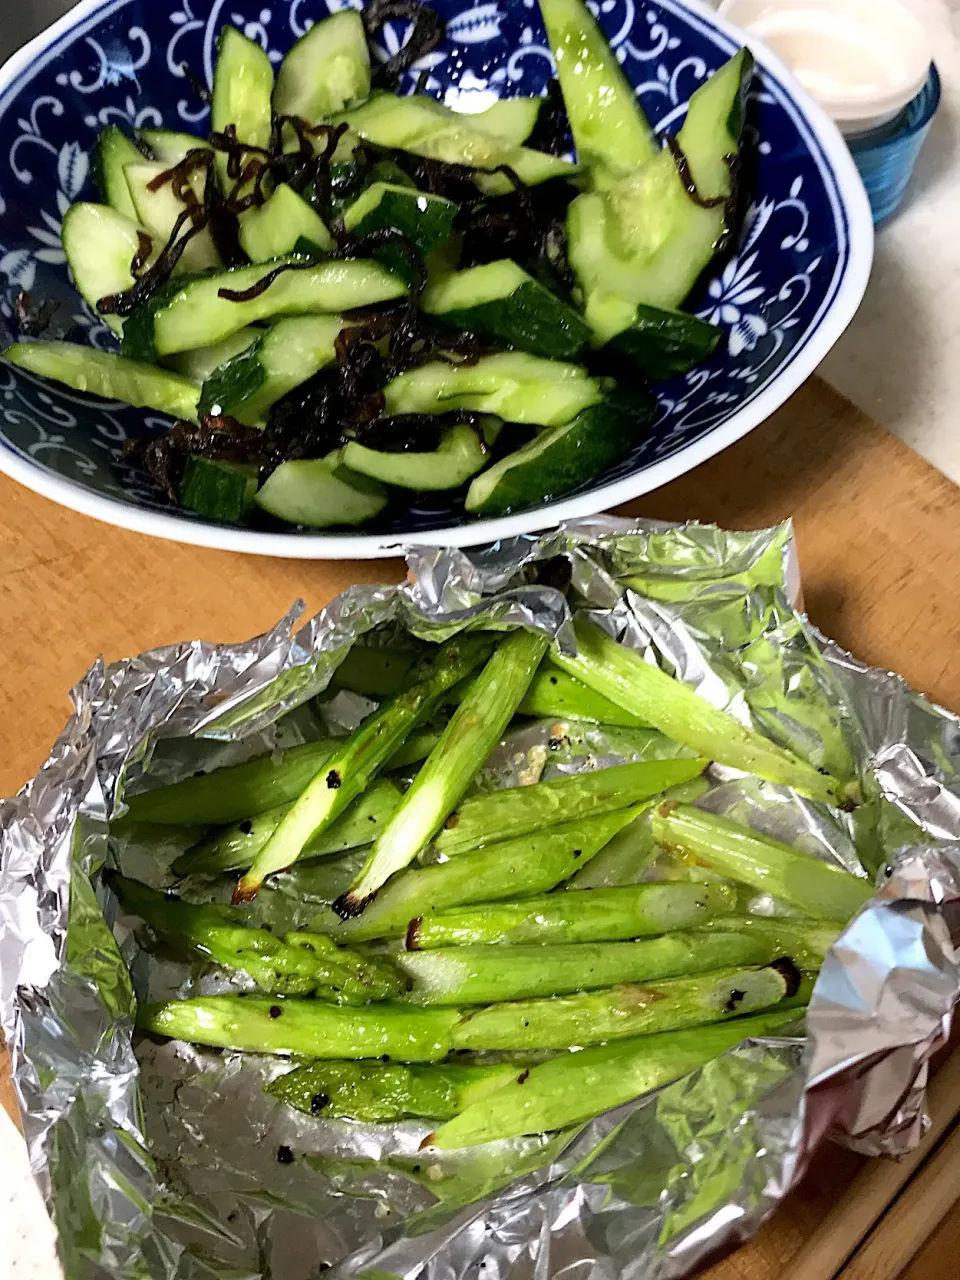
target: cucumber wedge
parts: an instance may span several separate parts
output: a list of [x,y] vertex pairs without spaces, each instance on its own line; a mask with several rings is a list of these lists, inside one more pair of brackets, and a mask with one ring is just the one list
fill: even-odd
[[465,506],[474,515],[497,516],[552,500],[589,480],[617,460],[640,439],[652,421],[656,410],[656,403],[652,397],[634,391],[629,395],[612,395],[599,404],[587,409],[567,424],[542,433],[527,445],[503,459],[473,481],[467,495]]
[[474,362],[458,364],[432,362],[404,373],[391,381],[384,390],[386,413],[393,415],[407,413],[443,413],[454,410],[494,414],[507,421],[525,424],[551,426],[569,422],[579,413],[604,398],[600,381],[589,377],[585,369],[578,365],[547,360],[524,353],[511,352],[484,357]]
[[[382,230],[396,230],[408,239],[424,257],[441,248],[450,238],[458,209],[457,205],[446,199],[393,183],[377,182],[367,188],[342,214],[345,228],[357,235],[365,235]],[[394,245],[386,244],[373,250],[373,257],[412,284],[417,274],[406,254]]]
[[699,201],[716,202],[705,208],[689,194],[669,148],[634,173],[612,184],[606,192],[586,192],[571,203],[567,219],[569,259],[584,295],[584,311],[599,340],[605,342],[632,323],[632,308],[638,304],[666,309],[679,307],[713,257],[727,227],[727,199],[731,192],[730,157],[738,156],[743,120],[743,99],[753,70],[753,58],[745,48],[717,71],[693,96],[677,142],[688,163]]
[[[250,323],[287,315],[340,312],[405,295],[407,286],[378,263],[364,260],[318,262],[294,256],[274,263],[242,267],[184,282],[173,282],[128,318],[124,330],[124,354],[148,361],[223,340]],[[298,269],[283,271],[257,296],[241,303],[220,296],[221,290],[240,292],[253,288],[279,266],[295,263]]]
[[[150,185],[170,168],[161,161],[152,162],[141,159],[138,163],[127,165],[124,172],[138,221],[150,232],[159,247],[166,244],[186,207],[175,195],[170,185],[166,184],[155,190]],[[209,229],[205,228],[190,240],[177,265],[177,274],[198,272],[222,265]],[[205,176],[201,171],[191,176],[190,185],[198,199],[202,201]],[[188,233],[192,224],[188,222],[182,229],[182,236]]]
[[[210,144],[204,139],[191,134],[162,129],[138,129],[136,133],[138,141],[145,145],[156,160],[169,167],[179,164],[192,150],[212,150]],[[133,163],[143,157],[132,157],[128,163]]]
[[483,468],[487,460],[486,450],[476,432],[467,425],[456,425],[444,432],[436,450],[422,453],[408,452],[384,452],[370,449],[353,442],[347,444],[342,452],[342,463],[351,470],[386,484],[417,491],[438,491],[458,488]]
[[200,386],[219,368],[248,348],[264,335],[262,329],[252,326],[237,331],[219,343],[166,357],[164,363],[175,372]]
[[254,264],[291,254],[301,240],[308,241],[320,251],[330,251],[334,246],[334,241],[321,217],[310,204],[286,184],[279,184],[271,196],[261,207],[251,209],[242,215],[239,236],[241,246]]
[[660,309],[641,305],[635,308],[630,325],[615,335],[610,345],[625,355],[652,381],[664,380],[687,371],[706,360],[716,349],[722,335],[720,328],[683,311]]
[[278,115],[298,116],[314,126],[355,102],[363,101],[370,95],[370,59],[365,30],[359,13],[351,9],[343,9],[316,23],[288,52],[280,68],[273,97],[273,108]]
[[[274,84],[274,73],[268,56],[258,43],[249,39],[234,27],[226,26],[219,37],[211,107],[211,127],[214,132],[223,132],[230,124],[235,127],[238,140],[264,149],[269,145],[272,127],[272,110],[271,101]],[[223,189],[228,192],[234,184],[228,175],[228,156],[218,152],[217,167]]]
[[225,414],[251,426],[263,426],[270,408],[274,403],[335,359],[334,343],[345,322],[338,316],[322,316],[291,317],[280,321],[260,336],[254,344],[216,370],[203,384],[199,405],[200,416]]
[[196,421],[199,389],[195,384],[171,372],[131,360],[117,354],[69,342],[50,341],[13,344],[2,353],[2,359],[11,365],[54,380],[78,391],[125,403],[140,408],[149,408],[182,419]]
[[535,127],[545,99],[537,97],[501,98],[485,110],[467,117],[472,126],[511,145],[521,145],[529,138]]
[[122,131],[118,126],[110,125],[100,132],[93,159],[94,180],[104,202],[131,219],[137,220],[138,215],[127,185],[124,170],[127,165],[142,162],[145,157],[136,145]]
[[[82,202],[71,205],[62,222],[62,243],[76,288],[87,304],[96,312],[97,303],[101,298],[129,289],[134,282],[131,264],[140,247],[140,228],[135,221],[107,205]],[[103,316],[103,322],[116,334],[123,332],[124,322],[119,316]]]
[[[417,155],[480,168],[491,168],[501,165],[509,165],[526,185],[535,185],[554,177],[572,177],[577,171],[577,167],[558,157],[506,142],[472,123],[477,118],[453,112],[423,94],[403,97],[381,92],[362,106],[336,117],[337,122],[345,121],[359,136],[377,145],[402,149]],[[476,184],[489,194],[508,194],[514,187],[505,175],[477,175]]]
[[578,157],[598,185],[604,185],[612,178],[623,176],[654,159],[661,148],[633,90],[623,73],[614,52],[582,0],[540,0],[540,7],[552,51]]
[[287,461],[273,472],[256,495],[256,504],[271,515],[290,523],[315,528],[361,524],[377,515],[387,503],[387,496],[382,487],[364,477],[356,476],[338,464],[336,454],[325,459]]
[[185,507],[211,519],[232,523],[237,523],[243,520],[253,504],[258,484],[258,470],[256,466],[211,460],[191,455],[187,460],[179,492],[180,503]]
[[591,338],[591,329],[574,309],[562,301],[509,258],[444,276],[428,287],[422,299],[422,310],[448,325],[492,339],[499,346],[506,346],[550,359],[575,360]]

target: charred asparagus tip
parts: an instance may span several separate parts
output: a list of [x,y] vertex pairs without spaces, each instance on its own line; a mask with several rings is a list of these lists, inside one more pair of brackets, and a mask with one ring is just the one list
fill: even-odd
[[405,938],[405,949],[410,952],[417,951],[420,949],[419,942],[419,937],[423,921],[423,917],[422,916],[411,919],[408,925]]
[[773,969],[783,977],[786,987],[785,998],[791,998],[797,994],[802,981],[802,973],[789,956],[783,956],[769,963],[766,967]]
[[434,1145],[435,1133],[431,1132],[419,1144],[418,1150],[421,1151],[428,1149]]
[[232,905],[243,905],[253,901],[257,896],[260,887],[260,883],[251,883],[247,881],[246,877],[243,877],[234,888],[231,899]]
[[372,894],[365,897],[359,898],[349,890],[337,898],[332,904],[332,909],[342,920],[349,920],[360,916],[376,895]]

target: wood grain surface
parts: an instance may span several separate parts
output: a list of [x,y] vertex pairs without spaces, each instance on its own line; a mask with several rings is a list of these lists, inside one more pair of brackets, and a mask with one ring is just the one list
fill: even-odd
[[[826,386],[812,379],[772,419],[722,455],[662,490],[621,508],[623,514],[715,522],[730,528],[757,528],[790,516],[795,519],[807,611],[819,627],[868,663],[898,670],[911,684],[945,706],[960,709],[960,495],[956,487]],[[298,596],[314,612],[350,583],[396,580],[404,571],[401,562],[305,562],[239,556],[148,539],[72,514],[0,477],[0,794],[12,794],[35,772],[69,715],[68,691],[99,654],[109,661],[183,639],[239,640],[269,628]],[[820,1154],[807,1180],[751,1242],[709,1270],[710,1280],[773,1280],[859,1167],[859,1158],[830,1147]],[[957,1277],[960,1233],[950,1220],[905,1273],[912,1280]]]

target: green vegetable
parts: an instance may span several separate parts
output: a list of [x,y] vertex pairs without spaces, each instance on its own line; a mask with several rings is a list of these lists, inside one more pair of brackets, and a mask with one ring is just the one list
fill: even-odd
[[744,933],[769,939],[774,943],[778,954],[789,955],[802,971],[814,971],[820,968],[828,951],[843,931],[841,924],[835,920],[817,919],[792,920],[781,917],[741,916],[715,916],[705,921],[700,928],[707,932],[725,932]]
[[206,957],[226,968],[247,973],[261,990],[280,995],[334,994],[342,1003],[359,1004],[385,999],[402,993],[404,982],[388,963],[337,947],[327,936],[305,933],[289,933],[281,939],[264,929],[243,927],[242,914],[220,906],[188,904],[151,889],[138,882],[114,873],[107,878],[125,908],[143,918],[158,937],[182,950]]
[[252,505],[258,485],[258,468],[253,465],[222,462],[191,455],[187,459],[179,490],[180,505],[212,519],[235,523],[241,521]]
[[388,485],[421,492],[442,491],[458,488],[484,467],[488,457],[486,450],[476,431],[466,425],[454,425],[443,433],[435,450],[427,452],[400,451],[379,451],[349,441],[342,451],[342,463],[352,471]]
[[[273,69],[266,51],[255,41],[247,37],[232,26],[225,26],[219,35],[211,107],[211,129],[220,133],[233,126],[240,141],[258,148],[267,148],[270,143],[272,124],[271,97],[274,85]],[[217,153],[217,168],[224,192],[229,194],[235,185],[228,173],[229,160],[227,154]],[[249,164],[252,153],[244,153],[241,163],[244,169]],[[240,189],[245,193],[250,184],[245,182]]]
[[170,414],[179,418],[196,421],[199,387],[174,373],[87,346],[59,341],[16,342],[4,350],[0,356],[7,363],[35,374],[55,380],[75,390]]
[[[141,155],[136,163],[128,164],[124,171],[131,199],[135,208],[137,221],[145,227],[159,247],[169,241],[178,222],[188,207],[175,193],[172,184],[166,181],[154,186],[168,171],[169,166],[159,161],[147,161]],[[200,272],[222,265],[208,226],[190,238],[177,264],[177,274]],[[202,202],[205,182],[205,173],[197,169],[190,177],[189,184],[198,200]],[[185,238],[193,225],[192,218],[182,224],[179,238]]]
[[314,126],[354,102],[364,100],[370,94],[370,63],[366,33],[359,13],[348,8],[335,12],[312,26],[287,53],[279,71],[273,97],[273,106],[277,116],[298,116]]
[[[370,716],[335,750],[284,817],[235,888],[233,902],[251,901],[268,875],[293,865],[308,842],[325,831],[367,786],[399,748],[416,723],[430,717],[444,693],[478,665],[490,651],[487,637],[467,634],[443,645],[421,680],[380,707]],[[405,797],[377,841],[384,839],[393,827],[406,802]]]
[[[440,249],[450,238],[458,211],[457,205],[447,199],[394,183],[374,182],[343,213],[344,227],[355,235],[364,236],[390,229],[405,237],[424,258]],[[418,279],[418,270],[410,255],[397,245],[387,242],[371,249],[371,255],[411,285]]]
[[442,1060],[451,1050],[451,1030],[459,1015],[456,1010],[419,1008],[410,1005],[383,1003],[357,1008],[335,1005],[315,1000],[286,1000],[280,1005],[264,999],[241,996],[212,996],[138,1006],[137,1027],[143,1031],[213,1047],[323,1059],[376,1058],[385,1054],[402,1062],[428,1062]]
[[[154,159],[172,167],[179,163],[192,151],[201,150],[208,151],[212,150],[210,143],[205,139],[192,134],[162,129],[142,128],[136,130],[136,136],[139,143],[145,145]],[[142,155],[130,156],[127,163],[142,159]]]
[[[289,810],[289,806],[280,806],[231,826],[219,829],[204,838],[176,860],[171,869],[177,876],[210,875],[250,867]],[[389,779],[378,779],[328,828],[305,845],[300,858],[305,861],[327,856],[370,843],[395,810],[400,798],[400,790]]]
[[559,1129],[584,1121],[669,1083],[747,1039],[774,1035],[796,1015],[777,1011],[716,1025],[641,1037],[559,1056],[529,1069],[513,1070],[511,1082],[500,1086],[493,1094],[460,1109],[459,1114],[431,1135],[426,1145],[448,1149]]
[[867,880],[856,877],[843,869],[705,811],[688,806],[666,803],[658,808],[653,820],[654,838],[665,848],[677,851],[716,872],[779,898],[809,915],[833,920],[846,921],[872,897],[872,884]]
[[301,196],[285,183],[280,183],[262,206],[250,209],[241,216],[239,238],[242,249],[254,263],[264,263],[293,253],[301,240],[308,240],[318,251],[325,252],[334,248],[334,240],[318,212]]
[[510,259],[503,259],[440,277],[428,286],[422,298],[422,310],[451,328],[469,331],[490,339],[495,345],[513,348],[550,359],[575,360],[589,341],[592,332],[579,314]]
[[393,957],[397,968],[411,980],[410,1001],[427,1005],[485,1005],[499,1001],[526,1000],[630,983],[646,982],[744,965],[768,963],[778,957],[777,937],[745,932],[722,931],[714,932],[678,932],[642,941],[582,942],[568,944],[501,946],[456,946],[449,949],[406,952]]
[[554,59],[578,158],[590,171],[591,179],[602,184],[612,176],[623,175],[654,159],[659,151],[659,144],[634,92],[620,67],[613,50],[582,0],[540,0],[540,7]]
[[701,774],[708,763],[702,759],[681,758],[630,764],[557,778],[549,781],[469,797],[452,813],[434,841],[435,849],[447,855],[457,854],[491,843],[516,837],[561,823],[622,809]]
[[610,1040],[710,1024],[774,1006],[796,990],[801,977],[789,960],[762,968],[730,970],[643,984],[623,984],[608,990],[546,999],[509,1002],[469,1012],[450,1031],[456,1049],[527,1050],[535,1047],[560,1049],[597,1044]]
[[550,944],[625,940],[690,928],[703,929],[712,918],[735,911],[736,893],[732,886],[671,883],[642,884],[582,892],[566,892],[429,914],[410,922],[406,939],[408,950],[416,951],[474,944]]
[[[99,300],[130,289],[135,280],[130,266],[141,248],[140,228],[134,219],[108,206],[94,203],[81,202],[71,205],[63,219],[61,236],[64,250],[73,280],[82,298],[96,312]],[[116,335],[122,332],[125,322],[117,315],[105,315],[102,320]]]
[[645,723],[587,687],[579,680],[546,661],[538,670],[517,712],[537,718],[569,718],[622,727],[645,727]]
[[329,686],[330,691],[346,689],[371,698],[383,698],[396,693],[401,687],[416,658],[416,654],[412,650],[375,648],[357,642],[349,650],[335,672]]
[[257,494],[256,502],[259,507],[275,517],[288,523],[314,528],[359,525],[373,518],[383,510],[388,500],[386,491],[377,483],[355,473],[340,464],[339,454],[335,452],[326,458],[289,460],[281,464],[268,478]]
[[142,162],[145,157],[134,142],[128,138],[117,125],[108,125],[99,135],[93,158],[94,179],[103,201],[122,214],[136,222],[138,215],[127,185],[124,169],[127,165]]
[[515,1079],[518,1068],[512,1064],[481,1066],[445,1064],[428,1067],[346,1061],[320,1061],[303,1066],[287,1073],[266,1086],[266,1093],[309,1115],[327,1118],[349,1118],[372,1123],[382,1123],[412,1117],[447,1119],[487,1097],[491,1092]]
[[687,371],[709,358],[717,348],[722,335],[720,328],[685,312],[637,305],[631,324],[611,339],[611,346],[622,352],[652,381],[664,380]]
[[312,928],[337,936],[356,940],[403,935],[413,920],[450,907],[548,892],[590,858],[633,817],[631,809],[566,824],[460,856],[448,862],[406,872],[387,885],[360,918],[341,922],[331,911],[313,920]]
[[360,913],[391,876],[409,864],[431,840],[464,793],[513,716],[547,648],[547,639],[542,634],[520,630],[508,634],[499,644],[452,717],[385,830],[377,838],[365,866],[336,908],[345,918]]
[[639,654],[617,642],[581,617],[575,621],[578,655],[572,658],[554,649],[551,660],[588,686],[705,757],[783,785],[790,786],[813,799],[833,805],[845,804],[848,797],[843,785],[751,729],[746,728],[725,711],[718,710],[691,689],[644,660]]
[[235,822],[290,802],[297,798],[336,748],[335,740],[308,743],[186,779],[174,784],[124,798],[129,810],[124,819],[132,822],[201,826]]

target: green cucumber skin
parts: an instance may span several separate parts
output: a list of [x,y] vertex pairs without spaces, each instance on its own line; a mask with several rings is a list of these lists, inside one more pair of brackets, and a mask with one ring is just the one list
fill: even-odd
[[137,222],[137,212],[127,186],[124,171],[124,164],[142,161],[146,158],[135,142],[130,139],[115,125],[108,125],[99,135],[93,157],[93,172],[94,182],[103,202]]
[[208,518],[228,523],[240,523],[252,506],[257,487],[257,467],[214,461],[192,455],[188,457],[179,492],[180,500],[183,506]]
[[263,338],[259,338],[250,347],[223,365],[203,382],[198,408],[201,420],[210,415],[219,407],[219,413],[235,417],[235,409],[251,399],[263,386],[267,379],[266,371],[258,358]]
[[475,307],[435,314],[434,318],[445,325],[489,338],[502,345],[550,359],[574,361],[580,356],[591,336],[591,329],[573,308],[562,302],[535,280],[522,284],[507,297],[479,304]]
[[613,338],[610,345],[625,355],[652,381],[661,381],[686,372],[706,360],[714,353],[722,336],[722,329],[687,313],[639,305],[634,323]]
[[[366,201],[363,195],[344,212],[344,224],[354,235],[363,236],[382,230],[396,230],[412,242],[424,257],[444,245],[451,235],[458,208],[452,201],[413,190],[400,191],[386,186],[378,203],[357,219],[351,219],[351,211]],[[416,267],[400,247],[387,244],[373,248],[370,255],[410,285],[419,277]],[[417,207],[425,200],[426,208]]]
[[[532,463],[517,467],[505,466],[525,452],[521,450],[496,464],[501,470],[493,489],[480,499],[472,485],[467,498],[467,510],[475,516],[492,517],[554,500],[581,485],[618,460],[640,439],[652,421],[656,411],[656,403],[652,396],[636,392],[629,397],[613,396],[581,412],[573,422],[550,430],[554,440],[537,460],[536,474]],[[489,473],[479,476],[474,485],[482,485]],[[542,433],[528,448],[545,439]]]

